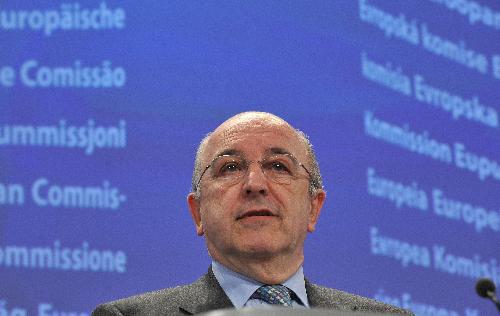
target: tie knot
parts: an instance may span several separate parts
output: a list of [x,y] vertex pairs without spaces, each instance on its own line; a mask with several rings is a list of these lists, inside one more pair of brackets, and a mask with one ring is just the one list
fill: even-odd
[[266,302],[270,304],[273,304],[292,307],[291,300],[290,290],[286,287],[282,285],[278,284],[279,285],[266,285],[262,286],[256,290],[252,296],[252,298],[256,298]]

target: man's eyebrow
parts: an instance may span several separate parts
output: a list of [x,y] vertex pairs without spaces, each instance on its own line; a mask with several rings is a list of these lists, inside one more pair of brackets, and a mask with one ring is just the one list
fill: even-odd
[[290,154],[291,156],[291,153],[287,150],[283,148],[279,147],[273,147],[266,150],[266,153],[275,154]]
[[[244,157],[244,153],[242,151],[235,149],[224,149],[216,154],[213,159],[225,155],[237,156]],[[281,147],[272,147],[268,149],[265,152],[266,155],[271,154],[288,154],[292,155],[289,151]]]
[[214,159],[221,156],[226,155],[234,155],[241,156],[242,154],[242,152],[238,150],[234,149],[225,149],[217,153],[214,157]]

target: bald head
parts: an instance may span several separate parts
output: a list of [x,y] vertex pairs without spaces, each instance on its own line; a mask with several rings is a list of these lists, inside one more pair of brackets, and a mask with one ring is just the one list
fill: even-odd
[[231,117],[224,122],[215,129],[214,133],[228,129],[237,128],[243,128],[249,125],[272,126],[287,126],[292,128],[286,121],[279,117],[273,114],[265,112],[242,112]]
[[200,191],[198,183],[203,172],[213,157],[213,148],[216,148],[214,141],[221,139],[230,142],[233,137],[237,137],[238,133],[246,129],[257,127],[263,127],[271,129],[275,132],[281,134],[292,133],[297,141],[301,144],[304,154],[307,158],[306,163],[311,175],[309,190],[312,196],[317,189],[322,189],[322,181],[317,161],[311,144],[305,134],[299,130],[294,128],[287,122],[281,118],[273,114],[265,112],[242,112],[228,119],[220,125],[212,132],[208,134],[200,143],[197,152],[195,160],[195,165],[192,180],[192,192],[200,197]]

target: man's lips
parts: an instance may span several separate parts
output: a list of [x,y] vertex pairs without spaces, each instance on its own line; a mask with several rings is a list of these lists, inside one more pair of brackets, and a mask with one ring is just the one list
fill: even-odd
[[271,211],[267,209],[259,209],[257,210],[252,210],[246,211],[238,215],[236,219],[238,220],[251,217],[273,217],[278,216]]

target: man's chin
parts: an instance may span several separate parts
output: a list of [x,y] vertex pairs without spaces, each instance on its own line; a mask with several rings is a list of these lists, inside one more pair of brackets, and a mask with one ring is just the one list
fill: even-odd
[[268,240],[247,240],[244,245],[239,248],[241,254],[249,259],[259,259],[272,258],[281,253],[287,252],[288,247],[275,243],[276,239],[273,243]]
[[257,230],[272,226],[279,224],[279,218],[275,216],[250,216],[252,217],[247,217],[237,220],[238,225],[246,229],[250,229]]

